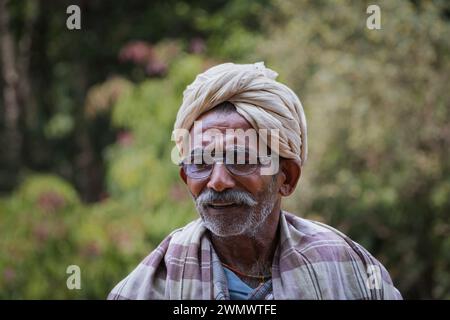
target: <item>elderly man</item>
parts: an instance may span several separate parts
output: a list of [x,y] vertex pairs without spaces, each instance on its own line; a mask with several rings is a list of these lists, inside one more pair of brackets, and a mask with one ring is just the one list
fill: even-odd
[[194,199],[200,218],[173,232],[129,275],[112,290],[108,299],[387,299],[401,299],[401,295],[394,286],[386,269],[361,246],[330,226],[298,217],[281,209],[281,198],[290,195],[295,189],[307,156],[307,142],[306,121],[301,103],[293,91],[275,80],[278,74],[259,63],[242,65],[226,63],[214,67],[197,76],[195,80],[184,92],[183,103],[179,110],[175,125],[175,138],[180,154],[180,175]]

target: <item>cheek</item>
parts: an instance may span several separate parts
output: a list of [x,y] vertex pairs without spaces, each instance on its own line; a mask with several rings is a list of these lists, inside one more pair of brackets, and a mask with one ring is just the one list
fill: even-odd
[[244,179],[246,180],[241,182],[241,185],[244,186],[245,190],[246,190],[256,197],[262,193],[264,193],[269,186],[269,185],[271,181],[271,177],[261,176],[249,176]]
[[[248,176],[241,178],[236,177],[235,180],[239,188],[247,191],[256,197],[262,193],[264,193],[267,189],[272,180],[272,176]],[[187,185],[191,193],[196,199],[206,187],[208,181],[207,179],[203,180],[199,180],[187,178]]]
[[205,187],[207,183],[207,181],[205,180],[199,180],[187,178],[187,185],[190,191],[195,198],[198,197]]
[[268,192],[270,192],[270,196],[279,194],[280,186],[279,180],[277,176],[277,178],[273,178],[273,176],[265,176],[263,182],[262,191],[259,195],[264,195],[264,197],[268,197]]

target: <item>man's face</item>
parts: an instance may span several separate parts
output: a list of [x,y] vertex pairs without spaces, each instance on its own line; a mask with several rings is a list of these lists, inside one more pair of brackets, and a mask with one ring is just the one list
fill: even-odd
[[[259,227],[273,211],[276,203],[280,200],[278,175],[261,175],[258,169],[247,175],[238,175],[231,173],[223,163],[215,163],[209,176],[202,178],[194,178],[187,176],[182,168],[182,175],[195,201],[197,209],[205,225],[213,234],[223,237],[239,235],[247,235],[254,236]],[[258,144],[246,141],[245,145],[239,145],[239,142],[227,133],[226,129],[252,129],[251,124],[236,112],[227,113],[217,112],[213,110],[202,115],[197,121],[201,121],[201,130],[191,130],[190,135],[191,141],[197,141],[191,148],[197,150],[202,148],[211,150],[211,145],[217,145],[217,139],[213,142],[206,133],[213,131],[217,134],[222,133],[222,150],[228,150],[236,147],[251,151],[258,151]]]

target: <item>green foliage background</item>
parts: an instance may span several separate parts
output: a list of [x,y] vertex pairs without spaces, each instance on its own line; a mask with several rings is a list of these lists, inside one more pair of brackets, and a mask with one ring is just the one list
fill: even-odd
[[[39,102],[48,94],[55,106],[44,112],[44,104],[39,104],[36,130],[56,158],[52,166],[23,165],[15,186],[0,199],[0,298],[103,299],[114,285],[131,271],[170,231],[197,217],[190,195],[178,177],[178,168],[171,160],[171,131],[184,88],[205,68],[224,61],[253,62],[262,60],[281,75],[279,79],[293,88],[303,103],[308,121],[309,157],[295,195],[285,200],[285,209],[308,218],[325,222],[341,230],[372,252],[389,270],[395,284],[406,298],[450,298],[450,96],[448,88],[450,69],[450,35],[449,8],[439,1],[379,1],[374,2],[274,0],[251,2],[170,2],[170,9],[152,22],[132,28],[115,7],[102,7],[113,23],[107,31],[97,25],[74,36],[71,40],[90,49],[80,57],[68,58],[63,39],[53,41],[49,54],[56,76],[46,92],[36,95]],[[74,163],[79,135],[90,141],[104,171],[102,195],[95,201],[86,202]],[[125,41],[143,38],[157,44],[153,48],[167,66],[163,75],[147,76],[138,65],[125,68],[103,51],[117,53]],[[371,31],[365,28],[368,4],[378,4],[382,11],[382,30]],[[81,267],[82,290],[68,290],[66,269],[71,263]],[[86,87],[65,76],[81,64],[89,76]],[[194,52],[188,49],[188,41],[194,35],[205,40],[206,51]],[[166,6],[159,4],[137,17],[138,21],[152,18]],[[101,49],[94,41],[103,31],[109,47]],[[25,11],[21,6],[10,6],[18,22]],[[136,9],[132,5],[121,9],[131,14]],[[100,10],[101,6],[94,1],[89,10]],[[61,36],[64,32],[53,26],[54,33]],[[88,67],[104,60],[98,69]],[[89,132],[87,136],[80,135],[80,129]],[[168,29],[157,29],[158,23]],[[177,32],[167,32],[170,26]]]

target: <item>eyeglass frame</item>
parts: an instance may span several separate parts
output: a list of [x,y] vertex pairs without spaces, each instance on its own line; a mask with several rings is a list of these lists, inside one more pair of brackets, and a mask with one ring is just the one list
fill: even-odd
[[[237,150],[239,154],[248,154],[254,157],[253,159],[256,159],[256,163],[253,163],[255,166],[253,170],[247,173],[242,174],[238,174],[232,170],[230,170],[229,166],[238,164],[242,165],[246,165],[246,163],[228,163],[223,159],[227,157],[219,157],[215,157],[211,156],[210,159],[212,159],[212,163],[206,163],[206,165],[211,165],[211,167],[206,175],[201,177],[194,177],[189,175],[189,171],[187,168],[188,165],[197,164],[203,164],[201,163],[195,163],[196,158],[193,162],[189,163],[185,163],[185,159],[191,159],[197,156],[197,157],[201,156],[202,161],[204,157],[203,151],[205,150],[201,148],[202,154],[195,154],[195,150],[188,156],[185,157],[178,165],[182,167],[187,176],[192,179],[198,180],[202,180],[208,178],[212,173],[216,163],[223,164],[229,173],[235,176],[247,176],[252,174],[256,172],[258,168],[264,167],[269,165],[272,155],[268,156],[257,156],[253,153],[249,153],[248,150],[243,151],[238,149],[228,150],[227,151],[233,151],[233,160]],[[224,154],[228,154],[226,151]]]

